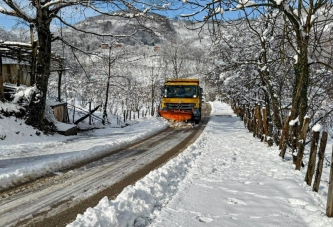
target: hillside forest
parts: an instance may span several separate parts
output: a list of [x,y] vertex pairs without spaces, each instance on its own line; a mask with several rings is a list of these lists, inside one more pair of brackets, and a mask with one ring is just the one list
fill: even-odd
[[[289,147],[296,153],[298,148],[290,138],[304,138],[297,142],[303,146],[310,142],[310,131],[313,126],[319,124],[332,136],[331,130],[332,120],[332,58],[333,18],[332,1],[270,0],[198,1],[148,1],[143,5],[128,1],[110,1],[88,2],[79,0],[75,1],[40,1],[34,0],[26,8],[23,4],[14,4],[15,1],[0,1],[5,7],[0,9],[0,13],[18,18],[18,25],[11,30],[1,29],[0,34],[2,40],[39,44],[36,59],[37,69],[34,78],[35,92],[27,105],[26,122],[39,128],[45,128],[44,110],[47,99],[55,100],[86,108],[89,103],[105,112],[105,116],[118,116],[126,109],[136,114],[145,111],[154,116],[160,100],[160,88],[166,78],[199,78],[204,89],[205,99],[209,101],[219,99],[239,108],[251,118],[254,110],[258,106],[266,111],[268,127],[265,137],[273,144]],[[51,54],[59,56],[61,70],[52,70]],[[310,122],[305,136],[302,130],[304,119]],[[84,15],[89,10],[95,10],[99,15],[88,17]],[[75,24],[69,22],[79,15],[85,18]],[[296,125],[292,131],[284,125]],[[0,95],[1,101],[6,102],[4,96]],[[281,138],[285,134],[289,135]]]

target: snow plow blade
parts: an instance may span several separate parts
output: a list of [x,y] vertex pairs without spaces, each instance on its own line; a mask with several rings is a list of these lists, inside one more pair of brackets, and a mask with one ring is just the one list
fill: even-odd
[[192,112],[188,111],[176,110],[160,110],[158,111],[160,115],[160,116],[166,119],[174,121],[178,121],[178,122],[182,121],[186,121],[192,119]]

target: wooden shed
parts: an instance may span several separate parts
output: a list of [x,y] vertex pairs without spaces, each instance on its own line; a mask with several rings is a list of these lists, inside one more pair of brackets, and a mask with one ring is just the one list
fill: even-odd
[[69,122],[69,118],[68,114],[67,103],[59,103],[57,104],[53,104],[49,105],[51,106],[53,110],[54,116],[55,117],[57,121],[67,123]]
[[29,71],[30,69],[30,65],[22,63],[17,63],[7,59],[3,61],[2,66],[2,72],[3,82],[5,83],[18,84],[22,85],[31,86],[31,79]]
[[49,103],[50,107],[54,110],[53,111],[54,116],[58,122],[56,125],[57,129],[57,132],[61,134],[66,136],[75,135],[77,134],[77,126],[73,124],[70,124],[68,113],[67,103],[63,102],[64,103]]

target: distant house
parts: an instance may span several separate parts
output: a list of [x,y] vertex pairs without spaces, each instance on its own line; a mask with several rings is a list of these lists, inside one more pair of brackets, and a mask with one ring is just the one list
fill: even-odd
[[113,47],[118,48],[122,47],[124,45],[121,43],[115,43],[113,46]]
[[117,48],[120,48],[124,45],[121,43],[115,43],[111,46],[110,45],[106,43],[102,43],[101,46],[102,49],[107,49],[111,47]]

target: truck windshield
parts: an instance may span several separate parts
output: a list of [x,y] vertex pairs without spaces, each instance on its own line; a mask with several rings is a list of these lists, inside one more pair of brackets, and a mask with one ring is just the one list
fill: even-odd
[[179,86],[165,86],[165,88],[164,97],[173,98],[196,98],[197,96],[197,86],[181,86],[177,85]]

